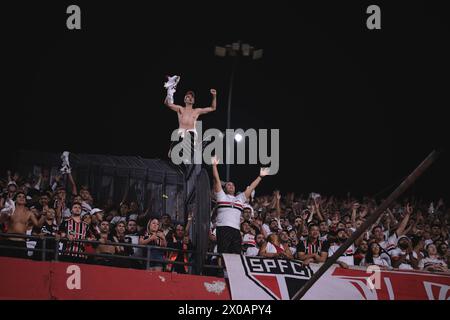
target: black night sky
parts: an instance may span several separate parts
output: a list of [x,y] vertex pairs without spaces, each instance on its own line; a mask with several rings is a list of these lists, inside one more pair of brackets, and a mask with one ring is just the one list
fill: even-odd
[[[428,2],[394,1],[387,2],[343,1],[304,3],[247,1],[245,5],[224,1],[220,6],[212,3],[171,2],[163,6],[157,2],[105,1],[43,2],[31,4],[2,5],[2,79],[2,173],[13,165],[10,151],[29,149],[42,151],[134,155],[150,158],[166,158],[171,131],[177,127],[177,115],[162,104],[166,93],[162,87],[166,73],[182,75],[174,101],[181,104],[184,92],[190,88],[196,92],[198,106],[206,106],[210,101],[209,88],[218,90],[218,110],[202,118],[204,126],[224,129],[226,125],[226,109],[231,60],[214,57],[214,46],[241,40],[264,50],[264,58],[258,61],[242,60],[238,67],[233,90],[232,128],[280,128],[281,149],[279,174],[264,181],[258,192],[274,190],[343,194],[347,192],[375,194],[410,173],[435,147],[447,145],[448,121],[444,112],[449,106],[448,76],[450,72],[449,28],[448,13],[443,7],[431,6]],[[448,149],[413,188],[416,194],[434,198],[449,194],[450,169]],[[232,166],[231,174],[238,187],[243,189],[258,173],[258,166]],[[66,25],[66,9],[69,4],[80,5],[82,13],[82,30],[67,30]],[[366,29],[366,7],[371,4],[379,4],[382,14],[382,30]]]

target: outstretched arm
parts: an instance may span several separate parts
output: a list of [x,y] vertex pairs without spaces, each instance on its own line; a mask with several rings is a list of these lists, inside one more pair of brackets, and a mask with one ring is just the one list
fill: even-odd
[[218,193],[218,192],[222,191],[222,188],[219,174],[217,166],[219,162],[219,161],[216,156],[211,159],[212,165],[213,176],[214,182],[214,192]]
[[[275,193],[274,197],[276,201],[275,206],[277,217],[279,219],[280,219],[281,213],[281,207],[280,205],[281,195],[279,190],[278,189]],[[278,220],[280,226],[279,227],[281,230],[280,220]]]
[[212,95],[212,99],[211,106],[206,108],[199,108],[195,110],[198,110],[199,114],[204,114],[215,111],[216,110],[217,102],[217,94],[215,89],[211,89],[210,92]]
[[42,181],[42,174],[40,174],[38,180],[35,185],[34,188],[34,189],[39,190],[40,190],[40,186]]
[[317,198],[315,198],[313,199],[314,203],[315,213],[316,213],[319,219],[319,221],[323,221],[324,219],[321,213],[320,208],[320,204],[317,200]]
[[169,98],[169,95],[167,95],[164,101],[164,104],[168,107],[174,111],[178,112],[180,111],[182,107],[173,103],[173,98]]
[[412,215],[413,210],[412,206],[409,205],[409,202],[406,206],[405,215],[403,219],[398,227],[396,231],[398,237],[399,237],[405,234],[405,230],[407,226],[411,213]]
[[356,222],[357,210],[359,206],[359,204],[358,203],[354,203],[352,206],[352,211],[351,218],[352,226],[354,227]]
[[399,224],[398,223],[397,219],[395,217],[392,212],[388,207],[387,210],[388,214],[391,219],[391,222],[395,225]]
[[188,221],[185,228],[185,233],[183,234],[188,235],[189,235],[190,228],[192,224],[193,215],[194,214],[190,213],[188,215]]
[[250,198],[251,194],[256,188],[259,184],[261,182],[262,178],[269,174],[270,171],[269,168],[262,168],[261,167],[259,176],[255,179],[245,191],[244,194],[248,200]]
[[66,174],[68,175],[69,180],[71,187],[71,191],[73,195],[78,195],[78,192],[76,184],[71,173]]

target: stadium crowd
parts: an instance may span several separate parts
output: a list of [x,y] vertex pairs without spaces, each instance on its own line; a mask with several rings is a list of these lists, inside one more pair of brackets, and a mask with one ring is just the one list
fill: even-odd
[[[36,259],[42,259],[42,252],[29,250],[42,247],[43,237],[47,237],[46,249],[53,249],[59,244],[60,253],[57,259],[121,267],[146,268],[145,262],[134,259],[116,259],[115,256],[130,257],[146,257],[149,251],[143,249],[119,244],[134,244],[154,246],[150,253],[151,269],[185,273],[190,269],[182,264],[162,263],[163,259],[181,262],[192,262],[190,252],[194,247],[188,233],[193,218],[190,213],[186,222],[173,221],[168,213],[140,211],[140,205],[135,202],[114,204],[111,199],[100,205],[93,198],[88,186],[78,186],[67,167],[62,173],[51,179],[48,171],[44,170],[37,178],[10,172],[0,182],[2,193],[0,199],[0,230],[4,235],[0,237],[0,255]],[[349,195],[344,198],[316,194],[296,195],[292,192],[283,195],[277,190],[270,195],[255,197],[253,193],[243,206],[240,224],[242,254],[249,256],[259,256],[301,260],[304,264],[325,262],[367,218],[383,200],[369,197],[357,199]],[[434,272],[448,272],[450,252],[448,248],[450,211],[442,198],[432,203],[410,198],[395,202],[337,261],[343,267],[377,265],[384,269],[410,269]],[[217,252],[217,209],[212,212],[209,240],[211,252]],[[39,236],[37,240],[14,237],[14,234]],[[207,259],[209,264],[220,264],[216,255]],[[154,247],[167,247],[181,250],[171,251],[159,250]],[[54,252],[46,252],[46,259],[54,259]],[[217,192],[212,191],[212,202],[216,204]],[[93,240],[93,243],[79,242],[75,240]],[[90,256],[85,253],[97,253],[103,256]]]
[[[190,251],[194,248],[188,234],[193,216],[188,215],[187,224],[172,221],[170,214],[152,213],[149,206],[145,212],[140,211],[138,203],[132,201],[128,203],[123,201],[116,206],[110,198],[99,208],[87,186],[78,187],[69,169],[51,179],[49,171],[44,169],[38,177],[22,176],[18,173],[7,172],[6,178],[0,180],[0,186],[3,191],[0,198],[0,231],[3,235],[0,240],[0,256],[42,259],[42,252],[33,249],[41,249],[44,236],[46,239],[46,249],[53,251],[45,254],[45,259],[54,259],[54,252],[58,239],[59,251],[58,260],[69,261],[120,267],[146,268],[145,259],[121,259],[116,256],[144,258],[150,253],[150,269],[185,273],[189,270],[181,263],[189,261]],[[155,249],[155,247],[164,247],[186,251],[166,251]],[[180,264],[161,263],[164,259],[181,262]],[[147,246],[153,250],[145,250],[141,247],[134,247],[130,244]],[[92,256],[88,254],[100,254],[103,256]],[[28,238],[24,236],[38,236],[35,238]]]
[[[296,258],[306,264],[325,262],[375,210],[382,200],[366,197],[355,199],[349,195],[344,199],[312,193],[306,196],[297,196],[293,193],[287,193],[284,198],[279,191],[274,191],[271,196],[262,196],[251,199],[250,204],[244,207],[241,219],[242,253],[249,256],[276,257],[290,259]],[[450,208],[446,207],[443,199],[430,203],[416,199],[404,199],[395,203],[365,232],[353,243],[337,261],[341,267],[378,265],[382,269],[410,269],[437,272],[447,272],[450,253],[448,248]],[[215,240],[213,223],[210,236],[211,241]]]

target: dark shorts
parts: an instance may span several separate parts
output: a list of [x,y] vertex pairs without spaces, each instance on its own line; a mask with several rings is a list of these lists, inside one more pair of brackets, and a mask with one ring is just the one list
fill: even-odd
[[0,248],[0,256],[19,258],[28,258],[28,251],[26,250],[22,250],[27,248],[26,241],[15,241],[7,239],[2,239],[4,240],[0,240],[0,245],[3,246],[7,246],[11,248]]
[[241,244],[242,242],[240,230],[226,226],[221,227],[217,227],[216,230],[217,243],[218,249],[218,253],[228,253],[241,254]]

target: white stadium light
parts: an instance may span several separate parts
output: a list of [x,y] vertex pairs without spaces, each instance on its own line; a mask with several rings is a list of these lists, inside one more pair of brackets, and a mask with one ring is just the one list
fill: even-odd
[[236,142],[240,142],[243,138],[241,134],[237,133],[235,136],[235,138]]

